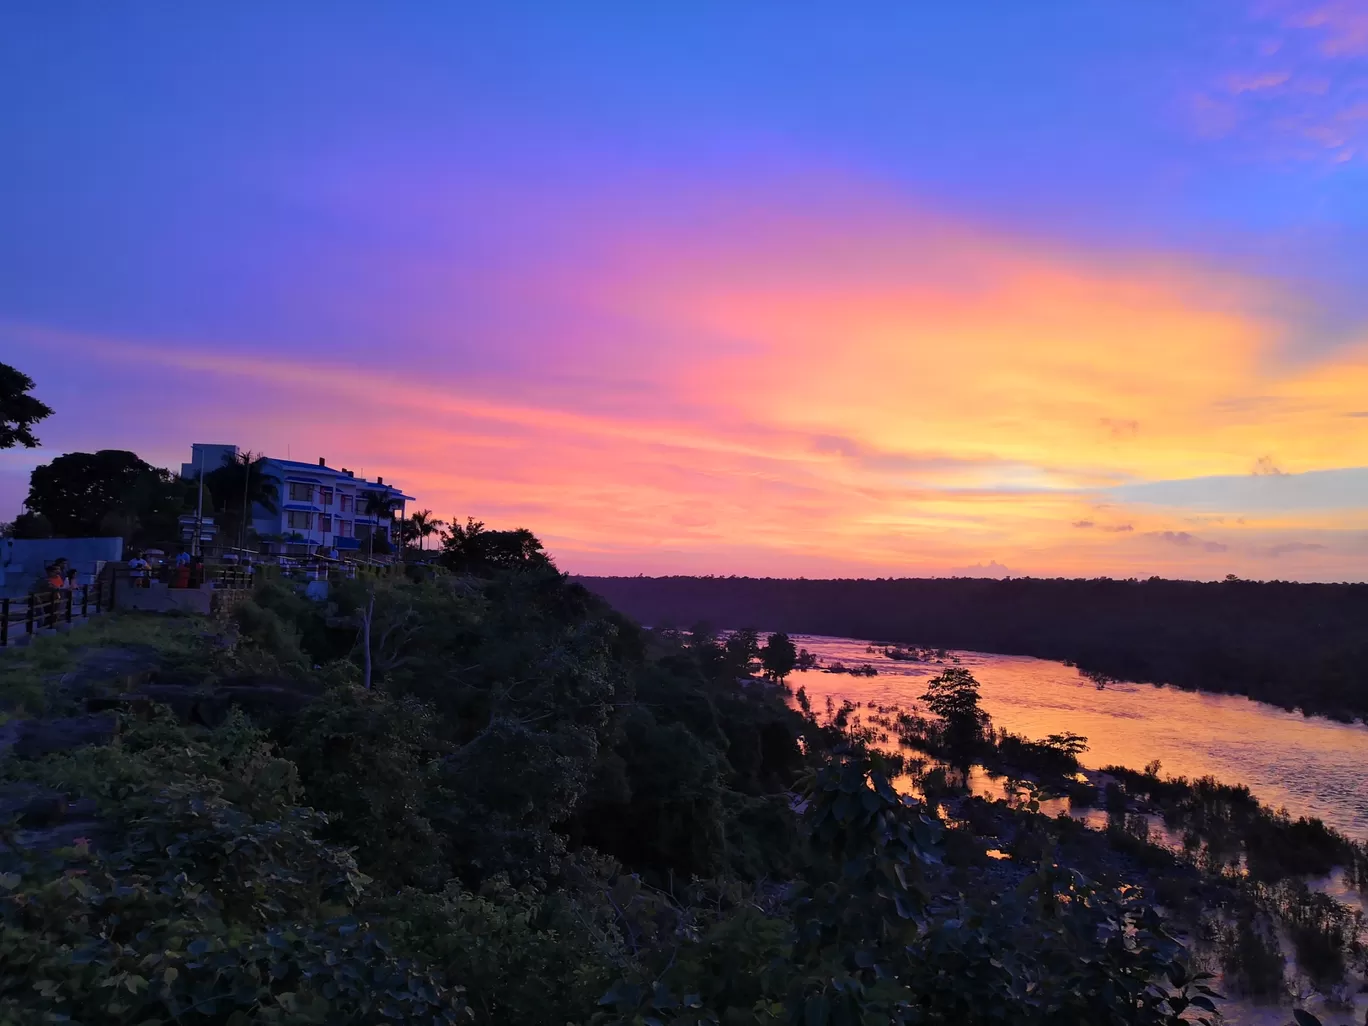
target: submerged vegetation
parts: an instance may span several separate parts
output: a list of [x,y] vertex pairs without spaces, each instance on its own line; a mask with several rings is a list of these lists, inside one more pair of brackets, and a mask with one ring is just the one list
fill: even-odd
[[[1308,884],[1337,872],[1347,887],[1368,893],[1368,848],[1308,817],[1294,820],[1259,803],[1245,786],[1161,776],[1158,761],[1139,771],[1113,766],[1084,778],[1078,760],[1088,739],[1066,731],[1035,741],[994,729],[979,705],[977,684],[967,670],[951,667],[930,682],[923,698],[934,717],[897,710],[876,709],[865,727],[855,707],[842,709],[842,722],[860,724],[874,743],[891,741],[940,759],[939,767],[920,766],[919,788],[927,798],[986,832],[1000,834],[1001,812],[987,814],[981,798],[969,795],[968,776],[972,763],[1004,779],[1009,805],[1021,794],[1028,809],[1038,813],[1042,800],[1063,797],[1073,809],[1092,807],[1102,795],[1107,816],[1104,853],[1062,809],[1054,822],[1025,828],[1072,852],[1065,860],[1092,873],[1118,854],[1130,863],[1124,874],[1131,880],[1146,880],[1175,928],[1183,931],[1197,963],[1219,970],[1227,990],[1252,999],[1281,1000],[1296,990],[1286,972],[1296,970],[1312,988],[1340,1002],[1368,982],[1368,928],[1362,910]],[[1018,851],[1020,825],[1006,846]]]
[[[641,629],[555,570],[530,535],[494,550],[464,528],[460,572],[431,579],[345,582],[321,605],[281,582],[261,586],[230,623],[117,616],[0,656],[1,694],[14,718],[118,716],[118,733],[107,743],[8,748],[0,791],[8,817],[0,863],[0,1022],[348,1023],[629,1024],[1165,1024],[1211,1021],[1217,1005],[1194,930],[1221,931],[1227,980],[1266,978],[1275,920],[1323,956],[1325,980],[1354,971],[1354,930],[1300,895],[1285,872],[1345,855],[1313,828],[1289,823],[1246,884],[1142,839],[1140,802],[1173,810],[1174,821],[1213,831],[1209,792],[1193,797],[1153,777],[1112,774],[1118,823],[1106,834],[1041,811],[1056,789],[1091,798],[1074,774],[1086,739],[1065,732],[1036,742],[992,731],[967,670],[949,667],[926,693],[931,717],[885,709],[865,720],[852,705],[819,713],[783,682],[806,662],[787,637]],[[987,762],[1009,774],[1002,801],[963,794],[963,766]],[[1181,908],[1221,909],[1219,917],[1190,925]],[[933,766],[892,743],[900,737],[946,764]],[[1256,822],[1234,794],[1227,820]],[[1244,886],[1267,896],[1222,906]]]

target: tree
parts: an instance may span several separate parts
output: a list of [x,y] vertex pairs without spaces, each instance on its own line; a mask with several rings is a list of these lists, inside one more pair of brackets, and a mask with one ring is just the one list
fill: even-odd
[[507,531],[488,531],[482,522],[469,518],[463,527],[453,518],[451,526],[444,536],[442,563],[455,572],[489,576],[497,572],[552,566],[551,560],[546,556],[541,541],[531,532],[524,528]]
[[1083,736],[1071,731],[1066,731],[1059,733],[1054,733],[1041,740],[1038,744],[1058,751],[1066,757],[1076,761],[1079,755],[1088,750],[1087,737]]
[[102,450],[92,453],[67,453],[33,469],[26,505],[30,511],[46,518],[56,537],[80,537],[96,535],[111,514],[118,514],[120,522],[127,526],[128,538],[140,529],[160,540],[176,531],[175,519],[186,509],[185,484],[165,469],[155,468],[130,451]]
[[[368,490],[363,493],[362,513],[368,517],[389,521],[392,529],[395,514],[403,502],[386,491]],[[372,524],[368,532],[368,555],[373,557],[375,550],[375,537],[378,524]]]
[[18,515],[15,520],[10,526],[10,536],[16,539],[44,539],[53,537],[53,528],[49,520],[43,514],[31,512],[25,512]]
[[766,676],[782,683],[794,669],[797,663],[797,651],[792,641],[786,633],[779,632],[771,634],[761,652],[761,658]]
[[419,543],[419,534],[413,516],[401,519],[397,523],[398,536],[403,548],[417,547]]
[[[407,661],[404,650],[416,629],[413,605],[402,601],[403,591],[392,587],[382,588],[371,582],[355,614],[358,631],[357,643],[361,651],[362,688],[371,691],[376,670],[383,675]],[[377,596],[381,600],[377,610]]]
[[728,668],[734,675],[740,676],[748,673],[752,660],[760,654],[758,631],[752,628],[744,628],[732,632],[727,639],[724,646]]
[[962,767],[966,767],[975,749],[979,747],[988,724],[988,717],[979,706],[979,683],[968,670],[961,667],[951,667],[929,682],[927,690],[921,697],[927,704],[930,711],[942,720],[944,742],[951,755],[959,760]]
[[37,448],[39,441],[32,431],[33,425],[52,415],[53,410],[38,399],[28,394],[34,387],[33,380],[12,366],[0,362],[0,449],[6,449],[21,445],[27,448]]
[[419,541],[420,549],[425,549],[425,539],[437,533],[447,525],[443,520],[433,517],[432,511],[427,509],[414,513],[409,519],[413,532]]
[[245,546],[252,508],[259,505],[272,515],[278,511],[279,491],[274,479],[266,475],[266,456],[244,451],[225,456],[221,466],[205,473],[205,485],[213,500],[213,506],[223,539]]
[[151,544],[173,544],[179,541],[182,531],[179,519],[182,515],[195,511],[197,483],[190,479],[182,478],[166,469],[152,467],[136,476],[122,500],[119,510],[128,526],[120,534],[129,542],[139,546]]

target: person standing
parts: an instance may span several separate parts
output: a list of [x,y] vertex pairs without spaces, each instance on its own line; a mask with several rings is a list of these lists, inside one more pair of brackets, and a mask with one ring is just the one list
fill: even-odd
[[172,587],[181,589],[189,587],[190,569],[190,556],[182,546],[175,558],[172,580]]

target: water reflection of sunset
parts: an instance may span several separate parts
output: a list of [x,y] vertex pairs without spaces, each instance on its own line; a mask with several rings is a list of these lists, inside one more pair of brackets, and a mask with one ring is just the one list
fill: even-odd
[[[1142,684],[1111,684],[1100,690],[1076,670],[1053,661],[957,651],[956,655],[980,682],[983,704],[996,726],[1037,739],[1066,728],[1089,737],[1089,749],[1081,760],[1090,769],[1112,764],[1137,769],[1158,758],[1164,774],[1194,778],[1209,774],[1223,783],[1245,783],[1263,803],[1296,815],[1315,816],[1350,836],[1368,840],[1368,725],[1348,725],[1280,710],[1239,697],[1205,694]],[[795,673],[789,680],[793,688],[803,687],[819,709],[829,695],[838,704],[845,699],[874,706],[911,706],[943,665],[897,662],[867,651],[867,641],[794,635],[794,642],[829,662],[875,664],[880,675],[868,678],[818,672]]]

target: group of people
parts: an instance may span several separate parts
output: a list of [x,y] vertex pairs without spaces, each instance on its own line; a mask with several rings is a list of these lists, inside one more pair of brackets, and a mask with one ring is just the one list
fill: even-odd
[[[191,556],[183,547],[175,558],[167,584],[176,588],[188,588],[204,579],[203,560],[201,556]],[[148,587],[153,574],[154,565],[143,551],[134,551],[127,563],[129,574],[135,587]]]
[[45,568],[45,582],[47,587],[54,590],[75,590],[79,584],[79,574],[75,566],[69,563],[64,557]]
[[[197,586],[205,580],[205,570],[202,556],[191,554],[182,548],[176,556],[167,575],[167,583],[173,588],[185,588]],[[76,567],[66,558],[60,558],[45,568],[38,590],[76,590],[81,584],[80,575]],[[161,563],[154,563],[144,551],[134,549],[127,562],[128,577],[134,587],[147,588]],[[246,568],[250,575],[252,569],[249,564]]]

